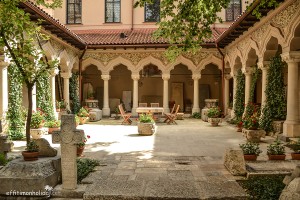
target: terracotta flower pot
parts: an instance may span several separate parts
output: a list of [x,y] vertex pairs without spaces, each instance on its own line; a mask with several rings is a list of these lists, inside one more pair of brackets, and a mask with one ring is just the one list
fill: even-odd
[[257,155],[253,154],[251,155],[244,155],[244,159],[248,161],[256,161],[257,159]]
[[81,147],[77,147],[77,156],[79,157],[84,156],[82,155],[85,148],[85,146],[79,146]]
[[88,118],[89,117],[79,117],[80,123],[78,124],[82,125],[85,124]]
[[300,160],[300,153],[291,153],[292,160]]
[[25,161],[33,161],[38,160],[39,152],[34,152],[22,151],[22,154]]
[[48,129],[48,133],[51,134],[52,134],[53,131],[58,130],[59,130],[59,127],[49,127]]
[[270,160],[285,160],[286,155],[276,155],[268,154],[269,161]]

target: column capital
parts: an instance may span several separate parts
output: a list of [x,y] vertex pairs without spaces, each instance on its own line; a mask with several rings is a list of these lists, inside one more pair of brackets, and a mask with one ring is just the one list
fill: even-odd
[[267,70],[269,67],[271,62],[269,61],[259,61],[257,64],[259,69],[263,70]]
[[244,67],[246,68],[242,68],[242,71],[245,76],[249,76],[253,74],[254,72],[254,68],[252,67]]
[[9,64],[10,63],[5,60],[5,56],[3,55],[1,55],[0,58],[0,68],[4,68],[8,66]]
[[298,51],[292,51],[288,52],[285,52],[281,54],[282,59],[286,62],[288,63],[291,62],[300,62],[300,52]]
[[170,74],[169,73],[166,73],[162,74],[162,79],[165,80],[169,80],[170,78]]
[[228,74],[224,74],[226,75],[224,76],[225,80],[228,80],[232,78],[233,76],[230,74],[232,73]]
[[101,75],[101,78],[105,81],[106,81],[110,80],[111,76],[109,75]]
[[131,77],[133,80],[138,81],[140,79],[140,75],[138,74],[132,74]]
[[52,77],[56,76],[59,72],[59,69],[58,68],[54,68],[52,69],[51,69],[50,73],[51,77]]
[[201,79],[201,74],[200,73],[198,74],[193,74],[192,77],[193,80],[197,80]]
[[64,77],[62,78],[67,79],[71,78],[72,74],[71,72],[63,72],[65,73],[61,73],[61,77]]

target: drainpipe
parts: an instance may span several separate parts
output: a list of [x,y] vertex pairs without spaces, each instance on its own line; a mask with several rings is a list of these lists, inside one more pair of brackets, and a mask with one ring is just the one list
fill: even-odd
[[79,99],[81,105],[82,99],[82,63],[83,59],[82,59],[87,49],[87,45],[86,45],[84,50],[81,55],[79,59]]
[[132,0],[132,11],[131,15],[132,13],[131,20],[131,31],[133,31],[134,15],[134,0]]
[[225,111],[224,109],[226,108],[225,101],[225,93],[224,89],[225,85],[225,70],[224,55],[222,51],[221,51],[217,43],[215,43],[216,47],[221,55],[222,55],[222,106],[221,108],[223,112],[224,115]]

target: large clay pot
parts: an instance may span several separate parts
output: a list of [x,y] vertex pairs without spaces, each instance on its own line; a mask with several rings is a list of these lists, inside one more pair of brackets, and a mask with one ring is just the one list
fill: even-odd
[[269,160],[285,160],[286,155],[276,155],[268,154]]
[[155,123],[143,123],[139,122],[138,125],[138,131],[139,135],[143,135],[148,136],[154,134],[156,131]]
[[78,124],[82,125],[86,123],[88,118],[89,117],[79,117],[80,123]]
[[254,154],[250,155],[245,155],[244,153],[244,159],[248,161],[256,161],[257,159],[257,155]]
[[221,124],[222,120],[221,118],[208,118],[208,122],[211,123],[212,126],[214,127],[219,125],[220,122]]
[[33,161],[38,160],[39,152],[34,152],[22,151],[22,154],[25,161]]
[[300,160],[300,153],[291,153],[292,160]]
[[79,146],[81,147],[77,147],[77,156],[79,157],[83,156],[83,152],[85,148],[85,146]]
[[40,139],[41,137],[44,133],[43,129],[39,128],[40,129],[32,129],[31,127],[30,132],[30,134],[33,139]]
[[53,131],[58,130],[59,130],[59,127],[49,127],[48,129],[48,133],[51,134],[52,134]]

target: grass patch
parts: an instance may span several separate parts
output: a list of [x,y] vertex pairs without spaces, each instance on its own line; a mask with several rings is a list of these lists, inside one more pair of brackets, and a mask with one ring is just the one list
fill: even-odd
[[93,171],[95,167],[99,165],[99,161],[91,159],[85,158],[79,158],[81,159],[77,159],[77,183],[81,183],[81,182],[89,173]]
[[252,177],[247,180],[238,182],[246,191],[249,195],[249,199],[256,200],[274,200],[279,199],[281,193],[285,186],[286,185],[282,182],[285,176],[286,175],[271,175],[267,176],[264,176]]

